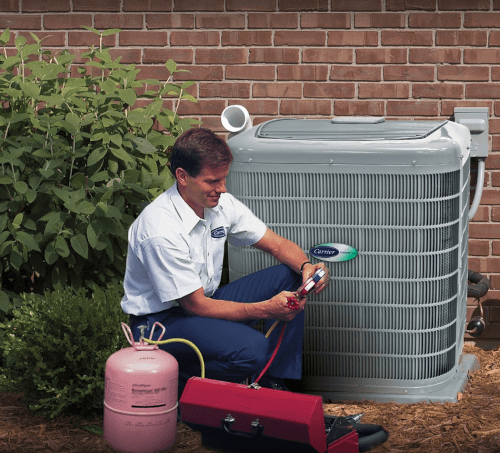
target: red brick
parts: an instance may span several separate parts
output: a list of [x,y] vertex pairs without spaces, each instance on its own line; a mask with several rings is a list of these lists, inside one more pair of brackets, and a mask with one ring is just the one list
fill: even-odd
[[226,80],[275,80],[275,70],[274,66],[243,65],[239,66],[226,66]]
[[[121,57],[120,62],[126,64],[132,64],[132,63],[136,64],[140,62],[141,58],[142,50],[138,48],[129,49],[123,48],[115,48],[110,50],[110,54],[113,60],[115,60],[119,57]],[[167,60],[163,60],[162,63],[166,61]]]
[[[9,28],[11,31],[16,30],[40,30],[42,22],[41,15],[11,14],[13,15],[0,15],[0,29],[4,29]],[[63,28],[62,26],[57,28]]]
[[461,56],[462,52],[461,49],[455,48],[446,49],[440,48],[441,49],[431,48],[410,48],[410,54],[409,59],[410,63],[429,63],[427,64],[436,63],[461,63]]
[[118,28],[121,29],[142,29],[144,24],[143,18],[143,14],[95,14],[95,28],[100,29]]
[[285,99],[281,101],[280,110],[280,114],[285,115],[326,115],[330,116],[332,112],[332,102],[329,100],[310,100],[312,99],[304,100],[293,100]]
[[447,0],[438,0],[438,10],[455,10],[453,11],[461,10],[490,10],[490,0],[473,0],[471,3],[471,0],[455,0],[451,1]]
[[306,3],[302,0],[279,0],[278,5],[278,9],[281,11],[306,11],[311,10],[324,11],[328,10],[328,0],[308,0]]
[[209,98],[219,97],[224,98],[250,98],[250,83],[246,83],[236,82],[229,83],[225,82],[221,83],[219,82],[215,83],[205,82],[201,82],[199,90],[199,96],[202,98],[210,97]]
[[390,99],[394,98],[405,99],[409,97],[409,84],[397,83],[359,83],[358,94],[359,99]]
[[486,46],[487,42],[487,32],[482,30],[478,31],[448,30],[436,30],[436,45],[441,46]]
[[402,64],[407,63],[407,50],[400,48],[386,48],[382,49],[355,49],[356,61],[357,64]]
[[[176,73],[174,79],[186,81],[186,80],[201,81],[222,81],[224,72],[222,65],[210,65],[206,66],[200,65],[180,65],[177,69],[185,69],[190,72],[184,73]],[[155,77],[145,77],[148,78],[157,78]]]
[[163,63],[170,59],[174,60],[177,63],[186,64],[190,64],[194,63],[194,49],[182,49],[170,48],[144,48],[143,63]]
[[310,46],[319,45],[321,46],[326,44],[326,31],[286,31],[276,30],[275,33],[274,44],[278,46],[281,45],[289,45]]
[[436,0],[387,0],[386,9],[388,11],[393,11],[416,10],[427,10],[434,11],[436,8]]
[[474,221],[481,222],[488,222],[490,218],[489,213],[490,206],[479,206],[474,217]]
[[299,15],[296,13],[272,13],[268,14],[256,13],[248,13],[248,28],[277,29],[293,29],[298,28],[298,21]]
[[255,83],[253,86],[253,94],[252,92],[254,98],[300,98],[302,95],[302,83]]
[[486,239],[500,239],[500,227],[498,224],[490,223],[476,223],[472,222],[469,226],[469,238]]
[[238,48],[206,49],[200,48],[196,50],[195,61],[196,64],[243,64],[247,62],[247,48]]
[[125,46],[164,46],[168,45],[168,32],[164,31],[124,31],[120,33],[119,38],[120,45]]
[[[43,39],[42,45],[44,49],[48,46],[59,47],[66,46],[66,32],[45,32],[37,31],[34,33],[39,39]],[[35,41],[31,36],[31,32],[23,32],[19,32],[19,36],[23,36],[27,38],[27,43],[34,43]]]
[[196,28],[221,29],[241,29],[245,28],[245,15],[243,14],[230,13],[224,14],[216,14],[198,13],[196,16]]
[[278,77],[276,78],[279,80],[291,80],[300,81],[304,80],[313,81],[326,81],[328,77],[328,72],[329,68],[325,65],[278,65],[277,70]]
[[394,116],[423,116],[427,117],[432,116],[438,116],[439,112],[439,106],[438,101],[419,101],[408,100],[404,101],[388,101],[386,106],[387,110],[387,115]]
[[71,14],[63,15],[49,14],[45,14],[43,20],[45,30],[46,29],[72,29],[83,30],[81,26],[92,26],[92,14],[76,14]]
[[330,99],[354,98],[355,94],[355,83],[317,82],[304,82],[304,97],[308,97],[317,98],[315,97]]
[[170,44],[173,46],[218,46],[220,43],[220,33],[217,31],[172,31],[170,37]]
[[464,88],[463,84],[452,84],[437,83],[433,84],[413,84],[412,92],[413,98],[418,99],[423,98],[446,99],[454,98],[457,99],[462,99],[464,94]]
[[306,13],[306,12],[301,14],[301,28],[315,28],[338,29],[347,29],[351,27],[351,15],[348,13],[334,13],[320,12]]
[[491,83],[487,84],[481,83],[472,83],[467,85],[466,90],[466,97],[469,99],[477,98],[486,99],[500,99],[500,83]]
[[385,12],[383,13],[355,13],[354,24],[355,28],[405,28],[405,15],[401,13],[389,13]]
[[378,46],[378,32],[374,31],[329,31],[328,34],[328,46]]
[[[500,222],[500,207],[492,207],[491,218],[492,221],[496,222]],[[493,246],[493,250],[495,255],[500,255],[500,241],[495,241]]]
[[439,29],[444,28],[461,28],[461,13],[409,13],[409,28]]
[[336,0],[332,1],[331,8],[332,11],[382,11],[382,0],[358,0],[354,1],[350,0]]
[[89,11],[93,12],[102,11],[108,11],[119,12],[120,8],[121,0],[73,0],[73,11]]
[[[481,204],[484,205],[500,205],[500,189],[492,189],[484,188],[483,191],[481,200]],[[500,239],[500,227],[496,226],[499,231],[496,234],[499,236],[491,236],[494,237],[499,237]]]
[[3,12],[20,12],[20,0],[0,0],[0,11]]
[[[53,0],[49,1],[31,0],[23,0],[22,7],[22,12],[49,12],[47,11],[56,12],[71,12],[71,4],[70,0]],[[6,11],[3,8],[2,11]]]
[[434,81],[435,66],[386,66],[383,71],[385,81],[395,81],[399,80],[418,81]]
[[464,28],[500,28],[500,13],[492,12],[464,12]]
[[[242,105],[248,110],[251,115],[277,115],[279,106],[278,105],[279,101],[277,100],[266,99],[258,100],[250,100],[243,99],[239,100],[229,100],[227,105]],[[255,119],[254,117],[254,125],[255,123]]]
[[500,31],[496,30],[491,30],[490,32],[489,39],[489,43],[490,47],[495,46],[500,46]]
[[296,48],[288,48],[285,47],[281,48],[249,48],[249,63],[285,63],[294,64],[299,63],[300,50]]
[[345,66],[337,65],[333,65],[331,71],[330,80],[368,81],[378,81],[382,80],[381,73],[381,68],[374,66],[361,66],[351,65]]
[[497,10],[500,9],[500,0],[493,0],[493,10]]
[[157,14],[146,14],[146,25],[148,29],[155,29],[159,28],[164,29],[181,28],[185,28],[189,29],[194,28],[194,14],[185,14],[171,13],[161,14],[155,13]]
[[488,240],[479,240],[471,239],[468,244],[469,246],[469,255],[478,256],[488,256],[489,254],[490,244]]
[[255,31],[222,31],[222,46],[270,46],[272,45],[272,30],[260,31]]
[[354,61],[353,56],[353,50],[348,48],[305,48],[303,52],[302,58],[304,63],[329,63],[333,64],[338,63],[351,63]]
[[130,0],[123,0],[123,12],[131,12],[129,11],[137,12],[148,12],[152,11],[159,12],[167,12],[172,11],[172,0],[148,0],[144,1]]
[[[500,153],[494,152],[492,153],[490,153],[490,154],[486,160],[486,165],[485,165],[487,170],[499,170],[500,168]],[[495,139],[500,138],[500,136],[493,136],[493,150],[497,151],[498,149],[498,144]]]
[[455,81],[489,81],[489,67],[481,66],[467,66],[461,65],[455,66],[442,66],[438,67],[438,80],[444,81],[448,80]]
[[[92,45],[99,46],[99,42],[100,40],[99,36],[92,32],[88,31],[70,31],[68,34],[68,45],[73,46],[90,46]],[[106,46],[114,46],[116,39],[116,35],[111,35],[103,38],[103,44]]]
[[387,30],[383,30],[381,36],[381,42],[383,46],[432,46],[433,42],[433,35],[432,31],[409,31]]
[[[486,164],[486,168],[499,169],[500,169],[500,154],[498,154],[494,152],[494,153],[490,154],[490,159],[487,159]],[[492,151],[499,151],[500,149],[500,136],[494,136],[496,135],[492,136]],[[495,104],[495,114],[497,114],[497,107]],[[495,162],[498,165],[494,165]]]
[[196,12],[201,11],[216,11],[220,12],[224,11],[224,0],[183,0],[175,2],[174,11],[192,11]]
[[464,49],[464,63],[469,64],[497,64],[500,60],[500,49]]
[[207,115],[220,115],[226,106],[225,104],[225,100],[220,100],[212,99],[210,100],[199,100],[195,103],[189,102],[181,102],[178,111],[179,115],[198,115],[202,114]]
[[492,174],[492,186],[495,187],[500,187],[500,173],[496,172],[495,172],[493,173]]
[[334,106],[334,112],[336,116],[384,116],[385,105],[384,101],[374,101],[340,100],[336,100]]
[[276,10],[276,0],[226,0],[226,11],[252,11],[267,12],[271,12]]

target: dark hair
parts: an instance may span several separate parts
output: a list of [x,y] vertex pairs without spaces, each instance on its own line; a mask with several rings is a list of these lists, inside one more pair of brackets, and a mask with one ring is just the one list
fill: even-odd
[[176,168],[182,168],[192,177],[197,177],[204,167],[216,168],[230,165],[233,159],[231,152],[225,141],[218,137],[215,133],[208,129],[204,128],[193,128],[186,131],[178,137],[173,147],[170,158],[170,170],[175,178]]

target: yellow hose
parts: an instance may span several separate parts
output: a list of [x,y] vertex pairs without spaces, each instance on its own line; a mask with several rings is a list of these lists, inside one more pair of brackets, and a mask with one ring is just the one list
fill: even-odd
[[200,361],[201,369],[201,378],[205,378],[205,366],[203,358],[201,352],[195,344],[188,340],[180,338],[174,338],[160,341],[156,341],[144,338],[142,339],[149,344],[161,345],[171,343],[178,342],[186,344],[193,348],[197,355]]

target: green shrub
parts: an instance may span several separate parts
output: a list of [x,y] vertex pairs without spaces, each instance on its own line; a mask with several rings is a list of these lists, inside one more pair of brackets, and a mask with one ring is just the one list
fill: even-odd
[[102,412],[104,392],[104,377],[105,363],[110,355],[128,344],[119,323],[126,322],[127,316],[121,311],[120,302],[122,292],[120,287],[114,287],[106,290],[96,287],[93,297],[87,299],[82,288],[75,292],[71,288],[49,292],[43,296],[32,294],[24,295],[21,307],[15,310],[13,319],[0,325],[6,333],[0,347],[4,360],[4,366],[0,373],[4,375],[3,381],[9,384],[10,390],[24,393],[24,399],[34,413],[55,417],[62,414],[83,415]]
[[[176,112],[181,100],[197,101],[185,91],[195,82],[173,83],[173,76],[181,71],[172,59],[165,63],[165,82],[138,79],[139,69],[112,59],[108,49],[102,47],[102,37],[120,32],[114,29],[103,32],[85,27],[100,36],[101,45],[81,55],[84,64],[74,64],[76,56],[65,50],[56,55],[42,49],[41,40],[31,33],[34,43],[19,35],[15,40],[15,52],[0,54],[0,321],[6,320],[12,309],[22,303],[18,294],[30,292],[42,294],[45,289],[92,288],[95,283],[102,286],[119,283],[124,275],[128,227],[146,203],[151,201],[173,183],[168,167],[169,151],[178,135],[199,122],[188,118],[181,119]],[[0,35],[0,46],[4,46],[10,39],[9,29]],[[172,110],[163,107],[165,101],[173,104]]]

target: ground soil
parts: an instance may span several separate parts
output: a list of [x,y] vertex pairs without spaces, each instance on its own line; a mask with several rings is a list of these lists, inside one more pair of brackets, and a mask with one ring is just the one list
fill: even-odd
[[[481,369],[472,373],[465,389],[459,396],[459,403],[432,403],[403,404],[385,403],[372,403],[342,404],[327,402],[324,406],[325,413],[336,415],[345,415],[364,412],[363,422],[383,425],[391,433],[387,443],[370,450],[374,453],[389,452],[458,452],[491,453],[500,451],[500,347],[466,344],[464,352],[477,355]],[[64,418],[49,420],[31,414],[22,402],[19,394],[0,393],[0,452],[24,453],[37,452],[60,452],[71,453],[114,452],[98,432],[102,430],[102,419],[79,421],[73,418]],[[199,433],[180,423],[178,427],[177,440],[170,453],[199,453],[217,451],[203,447]]]

